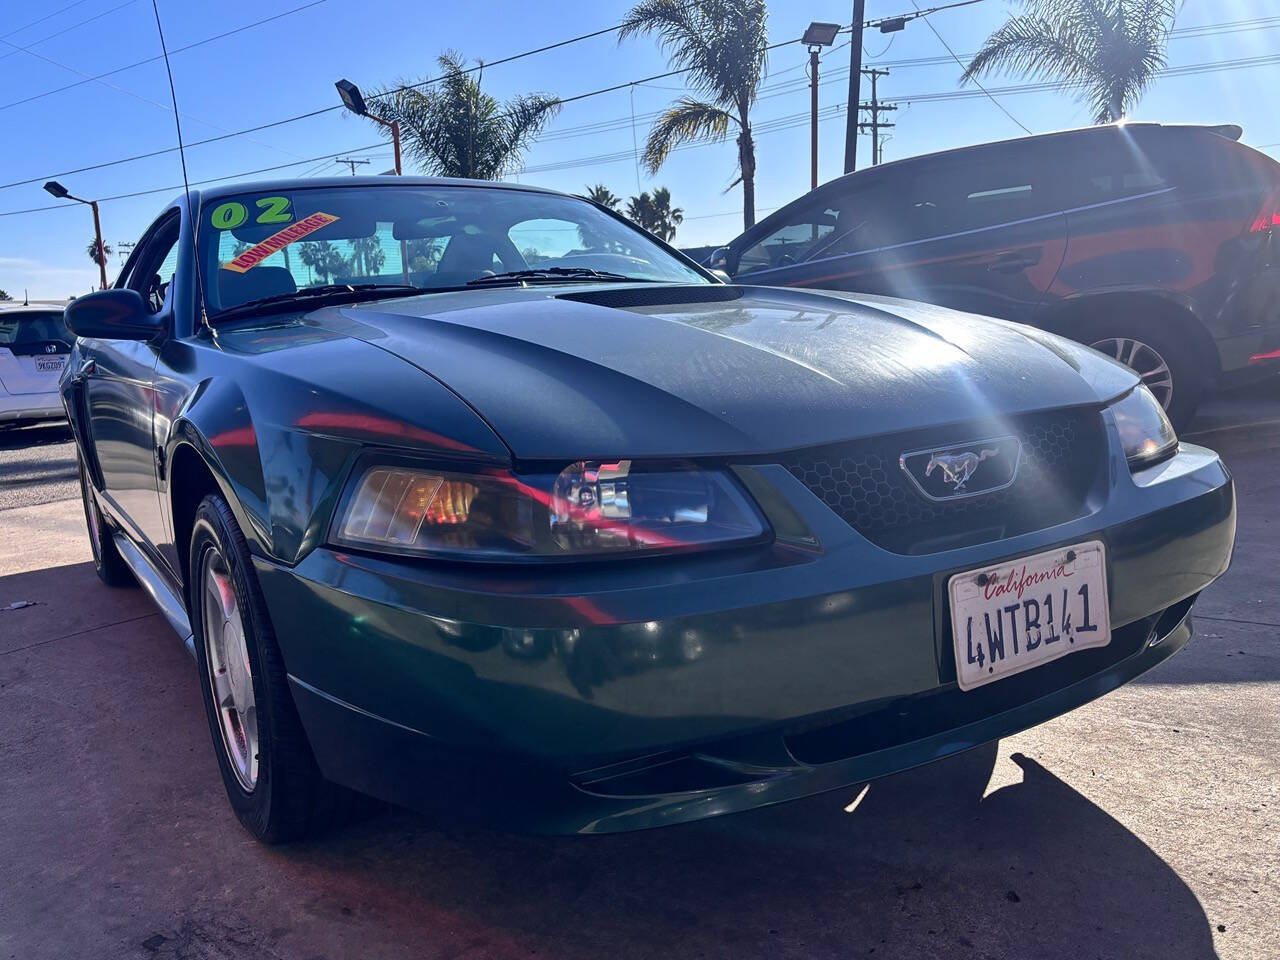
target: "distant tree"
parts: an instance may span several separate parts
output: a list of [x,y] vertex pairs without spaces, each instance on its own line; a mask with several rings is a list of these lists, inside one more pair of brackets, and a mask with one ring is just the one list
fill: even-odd
[[[87,245],[87,252],[92,262],[96,265],[101,265],[105,261],[100,260],[97,238],[92,238]],[[113,251],[111,245],[104,242],[102,248],[104,255],[109,258]]]
[[669,189],[663,187],[655,190],[652,196],[647,192],[643,192],[637,196],[630,198],[627,205],[627,216],[641,227],[668,242],[674,238],[678,226],[683,220],[683,209],[672,207]]
[[327,239],[318,241],[310,241],[300,244],[299,258],[322,283],[350,270],[350,263]]
[[611,210],[617,211],[623,199],[614,194],[602,183],[586,187],[586,196],[591,200]]
[[366,277],[377,276],[381,271],[385,263],[386,257],[380,238],[376,234],[366,237],[358,237],[352,241],[352,254],[351,263],[353,272]]
[[449,50],[437,59],[443,74],[430,85],[415,89],[408,80],[378,94],[378,112],[384,119],[399,121],[406,150],[430,173],[442,176],[496,180],[518,167],[525,149],[531,144],[560,109],[560,100],[545,94],[527,94],[501,102],[481,90],[480,71],[469,72],[459,54]]
[[742,184],[744,229],[755,223],[755,152],[749,117],[764,73],[768,47],[767,12],[764,0],[640,0],[623,19],[618,40],[644,33],[656,34],[672,65],[689,69],[685,78],[697,95],[682,97],[655,121],[646,142],[642,163],[655,174],[674,148],[689,141],[723,142],[733,127],[737,130],[739,180]]
[[1166,45],[1181,0],[1024,0],[1025,13],[1013,16],[990,36],[965,70],[960,83],[972,82],[985,74],[1005,73],[1033,81],[1058,81],[1091,107],[1095,124],[1120,120],[1134,107],[1166,61]]
[[0,302],[8,301],[12,301],[13,298],[9,295],[7,291],[3,289],[0,289]]

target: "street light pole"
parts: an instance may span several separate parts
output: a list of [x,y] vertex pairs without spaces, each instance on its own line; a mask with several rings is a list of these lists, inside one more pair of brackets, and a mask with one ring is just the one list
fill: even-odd
[[809,66],[811,85],[811,189],[817,188],[818,182],[818,111],[819,55],[822,48],[831,46],[840,30],[839,23],[811,22],[800,41],[807,45],[810,57]]
[[400,129],[398,121],[389,121],[370,112],[359,88],[348,80],[344,79],[335,83],[343,104],[352,112],[389,129],[392,137],[395,162],[395,172],[397,176],[402,175]]
[[106,257],[102,234],[98,201],[89,201],[93,216],[98,255],[98,263],[100,270],[100,289],[107,289]]
[[59,199],[68,199],[91,206],[93,215],[97,253],[97,260],[100,270],[100,289],[106,289],[108,285],[106,269],[106,256],[101,227],[98,202],[84,199],[71,195],[63,185],[56,181],[50,180],[43,185],[44,190]]

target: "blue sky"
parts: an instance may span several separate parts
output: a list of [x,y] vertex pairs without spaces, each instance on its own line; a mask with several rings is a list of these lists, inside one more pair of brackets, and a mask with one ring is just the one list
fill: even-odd
[[[188,143],[322,108],[337,102],[332,82],[345,76],[367,89],[401,79],[431,76],[436,55],[447,47],[487,61],[613,24],[628,6],[607,2],[411,4],[405,0],[260,0],[254,4],[159,0],[170,51],[281,13],[279,19],[173,54],[172,63]],[[37,178],[37,183],[0,189],[0,213],[54,204],[39,183],[64,170],[170,147],[176,142],[163,63],[158,60],[82,82],[160,53],[150,0],[0,0],[0,183]],[[656,177],[648,177],[631,158],[635,143],[644,144],[646,119],[683,91],[676,77],[568,104],[529,154],[520,180],[575,192],[599,181],[624,196],[665,184],[687,217],[675,240],[681,246],[725,241],[741,230],[740,190],[725,190],[734,177],[733,144],[700,146],[676,152]],[[343,172],[346,168],[316,158],[341,150],[373,160],[361,172],[379,172],[391,166],[390,151],[370,124],[340,110],[187,151],[192,181],[294,163],[274,176]],[[1158,79],[1132,119],[1242,124],[1247,141],[1280,158],[1280,114],[1272,94],[1280,84],[1280,55],[1276,62]],[[89,290],[98,273],[84,251],[93,231],[89,209],[80,206],[0,218],[0,286],[14,296],[60,297]],[[774,51],[754,122],[759,126],[757,208],[764,213],[807,190],[809,172],[805,54],[797,44]],[[651,40],[603,36],[484,71],[484,87],[499,97],[532,90],[567,96],[660,73],[667,61]],[[1172,68],[1280,54],[1280,11],[1272,0],[1189,2],[1177,26],[1191,31],[1170,40],[1169,61]],[[884,153],[887,160],[1021,133],[1019,126],[980,94],[972,99],[903,103]],[[181,184],[178,156],[170,154],[58,178],[80,197],[106,197]],[[929,21],[956,54],[970,54],[1016,5],[1006,0],[985,0],[970,7],[933,14]],[[821,123],[820,179],[840,173],[843,137],[845,47],[826,55],[820,105],[831,115]],[[1007,94],[997,98],[1017,120],[1036,132],[1086,124],[1089,111],[1062,93]],[[956,90],[960,68],[951,62],[894,66],[879,87],[885,100]],[[869,63],[947,56],[939,39],[919,19],[895,36],[867,33],[865,47]],[[771,4],[770,39],[797,38],[811,20],[849,21],[851,3],[817,0]],[[106,241],[134,240],[176,190],[103,204]],[[909,12],[912,0],[867,0],[868,18]],[[1270,25],[1214,27],[1251,18],[1273,18]],[[1005,78],[984,84],[992,90],[1019,81]],[[859,164],[869,162],[869,145],[863,137]],[[111,257],[112,277],[122,261]]]

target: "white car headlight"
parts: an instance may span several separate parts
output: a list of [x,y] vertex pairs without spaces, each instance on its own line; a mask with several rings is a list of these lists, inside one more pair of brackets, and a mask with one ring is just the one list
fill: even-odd
[[406,554],[492,560],[549,559],[608,554],[677,552],[762,539],[768,530],[757,509],[728,473],[682,465],[650,467],[623,460],[607,463],[578,461],[555,475],[518,475],[498,470],[454,471],[407,465],[372,465],[357,473],[335,518],[331,540],[339,545]]
[[1178,442],[1176,434],[1165,412],[1147,387],[1139,385],[1123,398],[1111,405],[1110,409],[1117,425],[1125,454],[1131,467],[1138,468],[1149,465],[1166,457],[1176,449]]

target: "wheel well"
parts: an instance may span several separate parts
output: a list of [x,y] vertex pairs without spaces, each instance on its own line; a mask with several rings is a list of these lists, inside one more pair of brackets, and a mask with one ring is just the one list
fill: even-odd
[[1119,292],[1091,296],[1067,302],[1035,323],[1049,331],[1071,339],[1082,340],[1079,334],[1082,328],[1096,325],[1101,317],[1115,316],[1145,320],[1149,319],[1174,324],[1189,338],[1196,356],[1207,358],[1208,362],[1205,372],[1211,382],[1221,373],[1221,360],[1217,345],[1205,326],[1193,312],[1179,303],[1152,294]]
[[214,475],[198,452],[193,448],[185,444],[178,447],[173,454],[169,479],[169,486],[174,532],[174,542],[184,585],[189,582],[189,547],[194,521],[194,513],[205,496],[220,490]]

